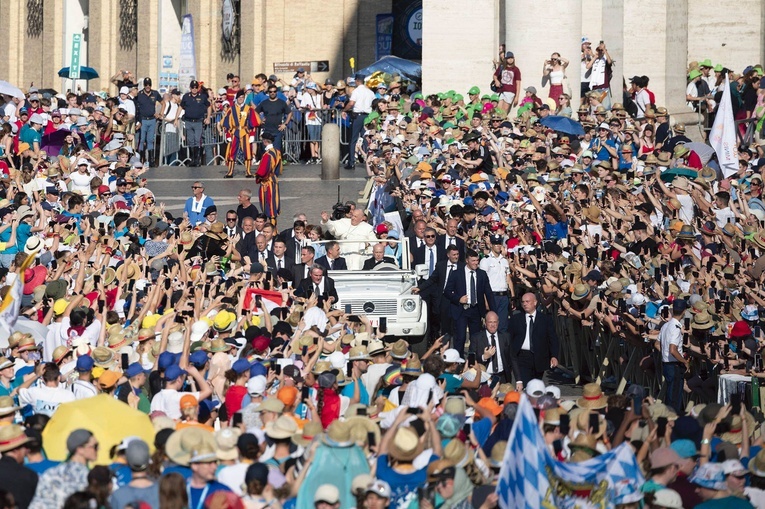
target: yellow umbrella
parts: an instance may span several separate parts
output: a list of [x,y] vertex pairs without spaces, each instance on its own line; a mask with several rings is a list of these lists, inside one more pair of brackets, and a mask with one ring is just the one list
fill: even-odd
[[66,440],[70,433],[76,429],[86,429],[92,432],[98,440],[99,446],[97,464],[110,465],[109,452],[112,446],[119,444],[127,436],[137,436],[147,442],[152,450],[155,432],[151,421],[147,415],[108,395],[102,394],[97,396],[62,404],[58,407],[43,432],[43,443],[48,458],[57,461],[65,461],[68,455]]

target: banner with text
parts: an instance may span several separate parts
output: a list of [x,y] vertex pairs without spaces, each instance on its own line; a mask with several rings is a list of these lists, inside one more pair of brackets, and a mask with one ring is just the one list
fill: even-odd
[[391,55],[392,47],[394,20],[393,14],[378,14],[376,17],[376,43],[375,62],[384,56]]
[[189,83],[193,80],[198,79],[197,75],[195,53],[195,44],[194,29],[192,15],[188,14],[183,17],[182,21],[181,44],[178,75],[180,92],[185,92],[189,91]]
[[392,54],[402,58],[418,61],[422,59],[422,19],[423,13],[422,4],[422,0],[393,0],[392,9],[394,20],[394,25],[392,39]]

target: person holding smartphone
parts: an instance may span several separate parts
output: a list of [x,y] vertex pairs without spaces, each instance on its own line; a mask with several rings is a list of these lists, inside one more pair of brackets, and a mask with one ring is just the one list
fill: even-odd
[[686,300],[678,299],[672,303],[672,316],[662,327],[659,334],[662,356],[662,370],[665,378],[666,404],[674,409],[678,414],[682,414],[684,409],[682,404],[683,376],[689,369],[689,361],[683,357],[683,334],[682,321],[687,308]]

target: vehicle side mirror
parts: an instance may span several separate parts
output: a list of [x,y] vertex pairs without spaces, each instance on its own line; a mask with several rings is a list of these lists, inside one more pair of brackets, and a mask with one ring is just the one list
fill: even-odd
[[424,264],[419,264],[415,266],[415,275],[418,277],[422,277],[424,278],[428,276],[428,266]]

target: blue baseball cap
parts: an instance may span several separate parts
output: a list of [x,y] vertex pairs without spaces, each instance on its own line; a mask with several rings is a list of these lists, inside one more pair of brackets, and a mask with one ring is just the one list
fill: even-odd
[[241,375],[249,370],[251,366],[249,361],[245,359],[239,359],[233,363],[232,368],[236,373]]
[[127,378],[131,378],[136,376],[142,373],[145,373],[149,370],[144,370],[142,365],[138,362],[133,362],[135,363],[130,364],[124,373]]
[[258,362],[258,363],[253,364],[250,368],[250,377],[261,376],[267,376],[267,370],[263,364]]
[[76,371],[81,372],[90,372],[93,368],[95,364],[93,358],[89,355],[85,355],[78,358],[76,364]]
[[680,457],[684,459],[691,458],[699,456],[699,453],[694,442],[688,439],[679,439],[671,443],[670,448],[674,450]]
[[166,351],[161,353],[158,359],[158,368],[161,370],[165,370],[172,365],[178,363],[180,359],[180,354],[177,355]]
[[177,379],[183,375],[187,374],[187,372],[175,364],[174,364],[165,369],[165,381],[173,381]]
[[208,361],[208,357],[206,352],[202,350],[198,350],[190,355],[189,361],[198,368],[201,368]]

